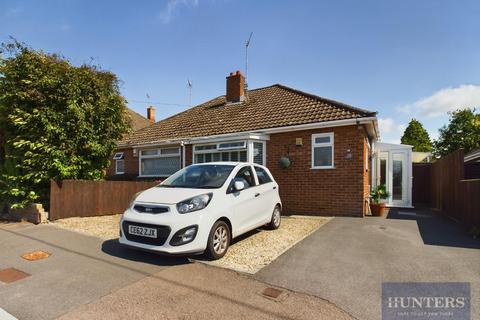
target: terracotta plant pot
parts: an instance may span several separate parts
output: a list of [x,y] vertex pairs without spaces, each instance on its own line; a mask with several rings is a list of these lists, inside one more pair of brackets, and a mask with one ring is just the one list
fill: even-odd
[[373,216],[379,216],[379,217],[383,216],[385,212],[386,204],[384,203],[377,203],[379,204],[374,203],[370,203],[370,207],[372,215]]

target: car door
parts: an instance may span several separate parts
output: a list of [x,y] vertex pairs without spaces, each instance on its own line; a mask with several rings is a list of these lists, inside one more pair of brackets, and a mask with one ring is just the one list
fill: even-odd
[[277,186],[274,182],[269,173],[263,168],[259,166],[254,166],[254,171],[257,178],[258,184],[257,188],[259,195],[259,203],[261,210],[259,217],[263,223],[270,222],[271,218],[275,204],[275,196],[277,192]]
[[[232,232],[235,236],[248,231],[258,222],[258,217],[261,211],[259,193],[256,187],[255,175],[254,174],[251,165],[246,165],[239,169],[239,170],[233,179],[230,183],[230,187],[227,191],[228,197],[232,204],[232,215],[231,217],[233,228]],[[242,181],[246,187],[242,190],[238,191],[233,188],[234,181]]]

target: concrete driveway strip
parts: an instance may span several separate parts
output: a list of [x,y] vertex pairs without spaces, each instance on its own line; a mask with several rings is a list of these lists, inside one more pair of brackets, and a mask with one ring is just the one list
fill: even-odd
[[[9,284],[0,282],[0,307],[19,319],[53,319],[80,305],[90,302],[172,265],[188,263],[185,258],[169,258],[142,252],[133,251],[119,247],[115,241],[104,241],[100,239],[65,230],[49,225],[30,226],[0,225],[0,269],[15,268],[31,275],[27,277]],[[52,254],[49,258],[36,261],[28,261],[20,257],[22,254],[36,250],[42,250]]]
[[372,217],[364,218],[336,218],[287,252],[271,264],[256,274],[255,278],[282,287],[319,296],[329,301],[358,318],[368,320],[381,318],[381,282],[471,282],[472,319],[480,319],[480,240],[469,237],[455,224],[445,219],[431,216],[408,218],[392,214],[389,219]]
[[80,320],[101,319],[105,320],[122,319],[139,319],[143,320],[156,319],[272,319],[288,320],[293,319],[335,320],[352,319],[349,315],[327,302],[316,297],[286,291],[280,295],[277,301],[260,295],[267,285],[232,271],[198,263],[194,263],[165,270],[125,287],[94,302],[80,307],[62,316],[60,320]]

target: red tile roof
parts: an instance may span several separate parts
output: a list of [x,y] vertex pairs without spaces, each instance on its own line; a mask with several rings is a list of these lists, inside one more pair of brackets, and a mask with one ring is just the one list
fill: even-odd
[[231,104],[226,103],[225,96],[220,96],[211,100],[170,117],[135,132],[127,136],[122,140],[121,144],[146,144],[164,141],[249,131],[272,128],[322,122],[374,116],[376,113],[293,89],[283,85],[277,84],[271,86],[248,91],[248,98],[246,102]]
[[137,131],[150,125],[151,124],[149,120],[131,109],[127,107],[126,110],[127,117],[128,117],[130,121],[130,125],[133,132]]

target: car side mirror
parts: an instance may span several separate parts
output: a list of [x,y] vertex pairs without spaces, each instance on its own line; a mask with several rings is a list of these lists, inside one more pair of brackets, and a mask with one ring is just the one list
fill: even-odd
[[245,189],[245,185],[244,182],[240,181],[235,181],[234,184],[234,190],[236,191],[240,191],[244,189]]

